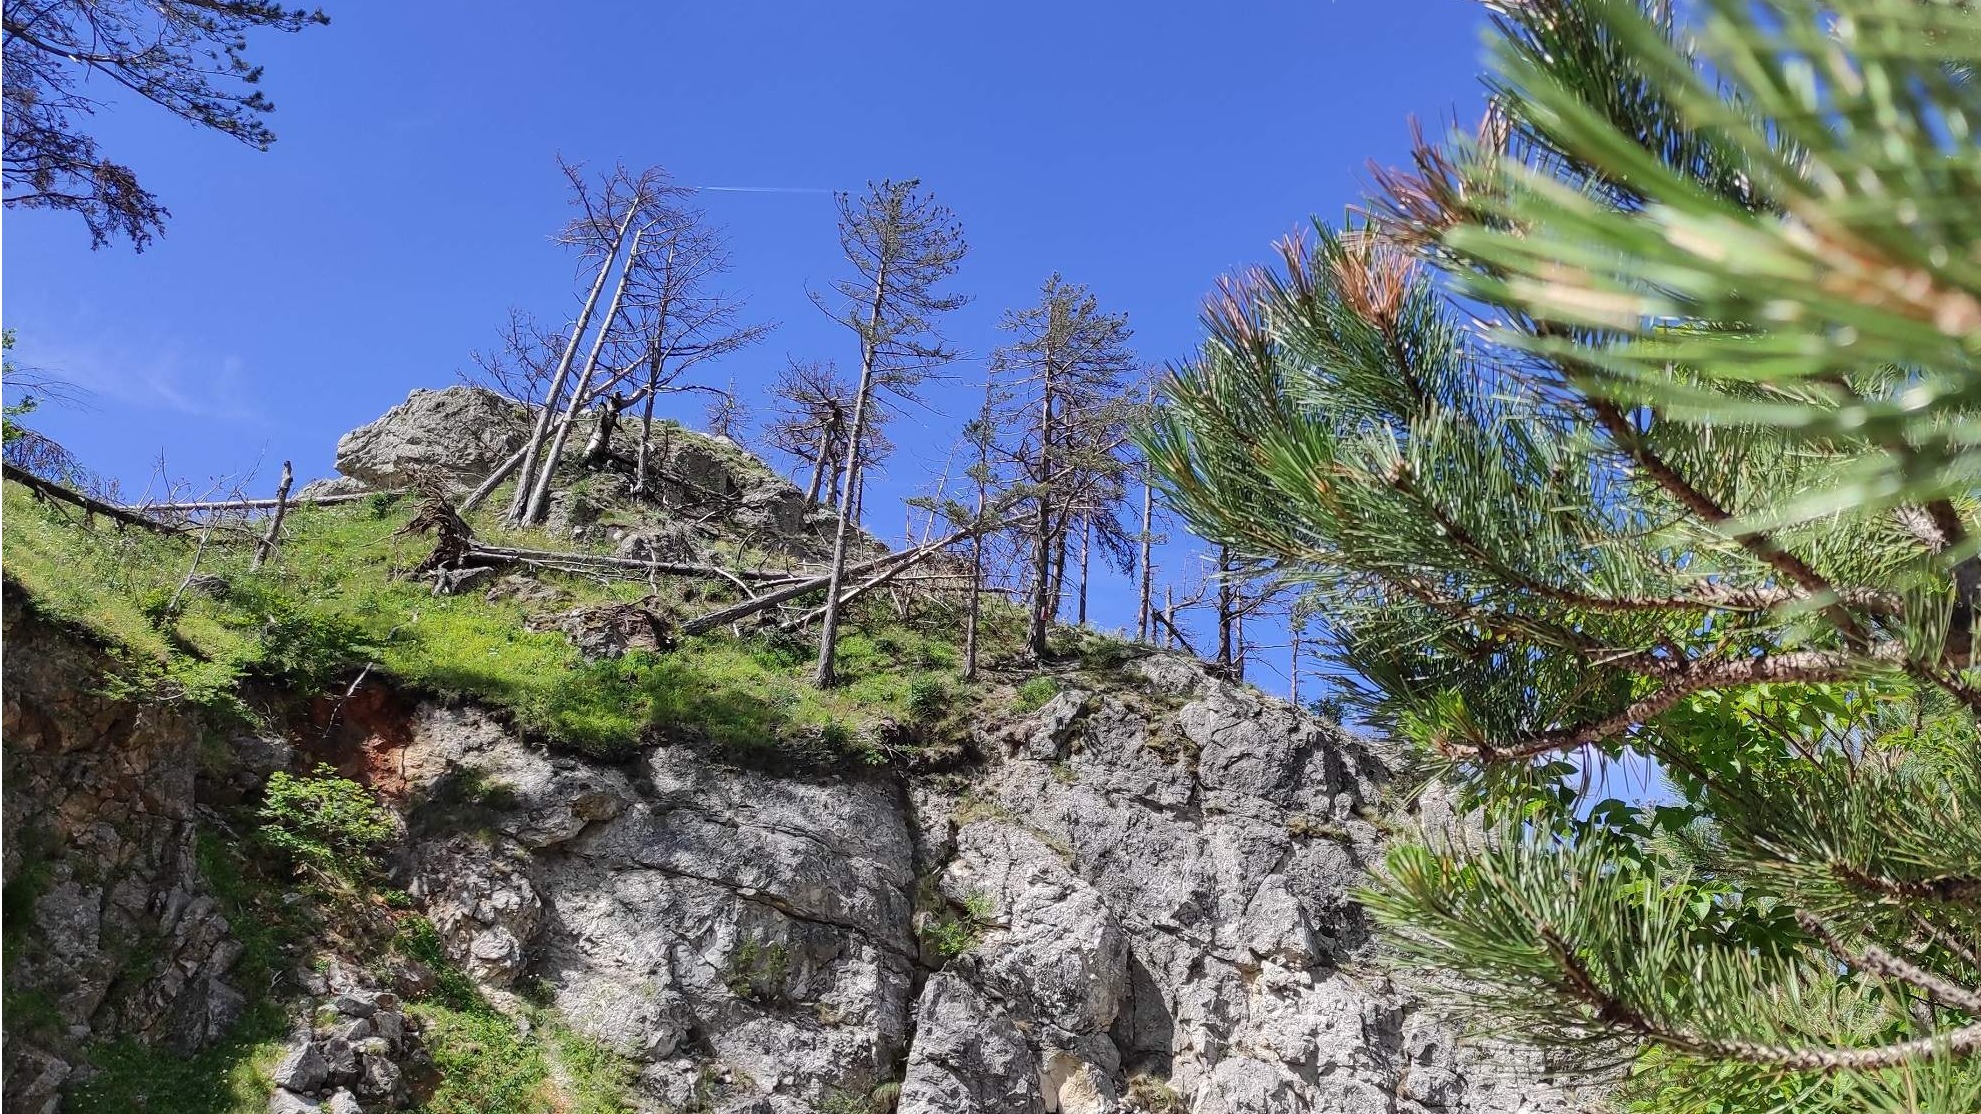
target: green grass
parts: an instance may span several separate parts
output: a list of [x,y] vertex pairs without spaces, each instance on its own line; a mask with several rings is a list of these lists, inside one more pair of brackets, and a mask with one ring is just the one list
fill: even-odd
[[[928,612],[905,624],[879,604],[855,607],[839,643],[837,688],[820,692],[808,683],[814,652],[810,635],[736,638],[725,632],[690,639],[670,652],[586,663],[559,633],[528,630],[531,609],[513,600],[488,601],[480,592],[434,598],[425,584],[399,579],[431,549],[427,539],[396,534],[413,512],[411,500],[386,498],[293,512],[278,559],[257,573],[247,569],[251,547],[241,538],[209,545],[200,568],[227,578],[231,589],[220,599],[188,591],[175,615],[166,606],[191,564],[195,542],[105,526],[87,527],[14,485],[6,485],[5,570],[44,612],[93,631],[121,651],[125,666],[116,682],[136,692],[231,707],[240,681],[257,677],[283,680],[293,689],[324,691],[367,662],[409,688],[474,699],[509,712],[520,727],[565,746],[612,759],[650,740],[695,741],[754,764],[887,763],[920,743],[960,733],[983,689],[958,682],[957,616]],[[562,594],[547,610],[646,597],[650,586],[544,573],[538,578]],[[706,584],[663,580],[658,608],[687,616],[716,605]],[[518,545],[555,545],[550,539],[529,532],[499,536]],[[986,624],[990,651],[999,652],[996,624]]]
[[531,1023],[526,1034],[516,1018],[497,1010],[462,971],[448,961],[436,931],[423,917],[407,917],[393,943],[394,949],[429,966],[437,976],[435,988],[408,1007],[421,1026],[421,1039],[433,1062],[435,1085],[418,1110],[423,1114],[614,1114],[627,1108],[635,1070],[631,1064],[599,1043],[569,1029],[549,1009],[529,1008],[523,1012]]

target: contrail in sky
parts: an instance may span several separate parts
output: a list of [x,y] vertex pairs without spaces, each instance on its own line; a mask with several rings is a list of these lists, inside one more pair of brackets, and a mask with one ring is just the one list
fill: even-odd
[[824,188],[802,187],[724,186],[698,186],[689,188],[701,191],[724,192],[765,193],[819,194],[826,194],[834,191]]

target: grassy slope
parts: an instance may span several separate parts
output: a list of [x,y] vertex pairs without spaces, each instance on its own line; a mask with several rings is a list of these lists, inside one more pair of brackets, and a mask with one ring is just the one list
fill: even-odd
[[[46,612],[94,631],[125,652],[133,682],[203,702],[226,702],[242,677],[263,676],[322,690],[368,661],[406,687],[475,699],[511,712],[520,726],[562,744],[610,758],[653,738],[696,738],[741,756],[889,760],[884,724],[924,724],[924,738],[940,734],[944,717],[961,723],[978,695],[957,682],[959,616],[928,608],[907,623],[875,607],[863,610],[841,640],[841,687],[822,693],[807,683],[813,651],[810,638],[702,636],[664,655],[634,654],[616,661],[585,663],[559,633],[527,630],[531,609],[511,600],[490,601],[480,592],[434,598],[425,585],[398,578],[431,549],[427,539],[395,534],[412,515],[411,500],[384,499],[293,513],[279,559],[260,572],[247,571],[251,548],[237,538],[209,545],[199,569],[225,577],[231,586],[221,599],[188,591],[174,617],[164,611],[191,564],[196,542],[76,523],[66,508],[40,503],[22,488],[6,485],[4,569]],[[647,597],[650,585],[543,573],[563,597],[537,612]],[[661,581],[657,607],[687,615],[711,608],[728,598],[699,582]],[[990,649],[1009,650],[997,636],[1012,624],[989,622]],[[545,546],[547,538],[509,535],[505,541]]]

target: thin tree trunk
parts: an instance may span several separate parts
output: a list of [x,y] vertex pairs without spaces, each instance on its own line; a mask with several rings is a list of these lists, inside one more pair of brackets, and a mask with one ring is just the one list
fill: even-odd
[[[967,682],[976,679],[978,666],[979,636],[983,574],[983,540],[980,532],[972,536],[972,570],[968,596],[968,609],[966,621],[963,680]],[[981,523],[985,510],[985,493],[981,479],[977,486],[976,521]]]
[[[663,294],[650,353],[646,391],[643,409],[641,435],[636,454],[635,475],[632,493],[643,496],[646,492],[653,413],[662,380],[665,360],[670,353],[660,342],[664,339],[672,291]],[[664,288],[671,287],[674,247],[671,242],[664,261]]]
[[819,505],[819,495],[826,473],[834,435],[830,425],[821,427],[819,444],[810,480],[806,493],[807,507],[815,507]]
[[[1152,557],[1153,535],[1153,490],[1149,481],[1151,477],[1150,464],[1145,458],[1141,470],[1142,485],[1144,489],[1141,522],[1139,565],[1140,577],[1138,615],[1138,641],[1150,641],[1154,633],[1151,613],[1153,578]],[[1153,412],[1155,390],[1150,386],[1148,403]]]
[[1079,574],[1077,598],[1077,620],[1080,626],[1087,625],[1087,614],[1089,571],[1089,554],[1091,542],[1092,527],[1091,521],[1083,522],[1082,543],[1079,556]]
[[1165,585],[1165,603],[1162,617],[1171,632],[1172,643],[1175,639],[1173,588]]
[[1228,676],[1234,663],[1233,628],[1235,618],[1232,585],[1225,575],[1229,569],[1229,548],[1220,546],[1218,550],[1218,567],[1217,607],[1218,637],[1217,664]]
[[633,493],[644,496],[647,492],[649,461],[653,415],[657,391],[650,388],[644,401],[643,409],[641,433],[636,454],[635,475]]
[[506,516],[512,522],[519,520],[527,500],[527,477],[532,475],[539,452],[560,398],[578,347],[590,321],[600,294],[639,208],[637,203],[630,208],[618,228],[610,251],[602,262],[554,373],[551,386],[526,445],[520,463],[525,481],[519,483]]
[[457,509],[458,513],[464,514],[476,508],[525,460],[528,450],[527,446],[519,448],[485,478],[462,502]]
[[1237,681],[1244,681],[1246,665],[1246,647],[1243,630],[1245,617],[1242,611],[1233,617],[1233,627],[1234,655],[1232,667],[1232,680]]
[[259,543],[250,567],[251,571],[259,570],[273,551],[278,539],[288,506],[287,500],[293,481],[293,474],[291,462],[284,460],[274,509],[267,531]]
[[1042,662],[1046,658],[1048,628],[1056,609],[1050,594],[1052,535],[1051,495],[1045,479],[1051,475],[1051,451],[1053,434],[1053,404],[1052,354],[1049,348],[1044,354],[1043,362],[1040,413],[1040,458],[1036,480],[1039,484],[1034,560],[1034,596],[1028,634],[1028,644],[1033,660]]
[[1301,655],[1303,639],[1300,625],[1290,623],[1291,642],[1289,672],[1289,702],[1296,706],[1300,706],[1300,687]]
[[888,269],[884,261],[877,271],[866,331],[862,337],[862,364],[846,445],[843,490],[835,534],[826,607],[822,620],[819,654],[814,677],[815,687],[826,688],[835,683],[834,657],[840,617],[839,598],[844,573],[851,521],[850,511],[859,472],[861,442],[877,356],[876,338],[887,288]]
[[520,522],[525,525],[536,523],[543,518],[556,468],[576,417],[582,407],[605,342],[617,317],[644,229],[634,231],[631,246],[604,319],[597,333],[583,369],[548,450],[539,461],[537,474]]

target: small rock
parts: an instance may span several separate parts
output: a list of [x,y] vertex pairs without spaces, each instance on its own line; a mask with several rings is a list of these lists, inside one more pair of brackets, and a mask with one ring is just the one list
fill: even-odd
[[355,1080],[361,1072],[357,1051],[346,1041],[334,1037],[319,1043],[326,1068],[326,1079],[333,1083],[342,1083]]
[[355,1097],[349,1091],[340,1089],[331,1096],[326,1109],[329,1114],[364,1114],[363,1108]]
[[365,1057],[363,1076],[358,1085],[361,1092],[374,1099],[389,1099],[396,1095],[401,1086],[402,1074],[400,1068],[391,1060],[382,1055]]
[[382,1009],[370,1020],[378,1038],[392,1045],[396,1045],[404,1036],[404,1017],[402,1013]]
[[354,1043],[359,1042],[371,1037],[373,1033],[373,1021],[363,1018],[353,1018],[331,1029],[330,1035]]
[[280,1088],[301,1092],[315,1091],[322,1086],[329,1069],[328,1064],[318,1043],[311,1041],[287,1053],[271,1074],[272,1081]]
[[278,1087],[271,1096],[268,1106],[268,1114],[321,1114],[324,1108],[318,1103],[295,1093]]
[[231,583],[226,577],[210,573],[195,573],[187,578],[185,584],[186,590],[217,599],[225,598],[231,590]]
[[331,1004],[340,1013],[353,1017],[368,1018],[374,1013],[377,1007],[374,996],[362,991],[353,991],[338,995]]

